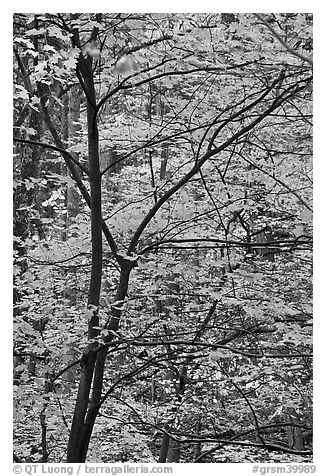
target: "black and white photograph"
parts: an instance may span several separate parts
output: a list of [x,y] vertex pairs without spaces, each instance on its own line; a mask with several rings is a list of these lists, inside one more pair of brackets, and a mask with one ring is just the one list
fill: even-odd
[[[263,13],[147,13],[105,13],[109,8],[81,14],[73,5],[70,13],[13,13],[13,165],[13,452],[14,474],[42,474],[52,467],[53,473],[78,474],[73,463],[94,464],[93,469],[122,468],[120,472],[149,472],[171,474],[182,464],[206,463],[207,470],[217,464],[249,463],[247,474],[267,474],[282,467],[290,473],[316,473],[313,454],[313,279],[312,270],[313,258],[313,109],[313,13],[273,13],[273,4]],[[92,2],[79,10],[92,11]],[[27,473],[27,467],[41,470]]]

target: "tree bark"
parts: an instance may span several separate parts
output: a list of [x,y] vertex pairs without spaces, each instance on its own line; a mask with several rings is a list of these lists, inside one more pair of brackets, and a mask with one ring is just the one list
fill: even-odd
[[[68,446],[67,457],[67,462],[85,462],[89,439],[85,445],[85,424],[89,425],[88,419],[92,420],[94,401],[88,404],[96,361],[103,358],[102,352],[94,353],[98,344],[93,340],[99,335],[99,314],[98,310],[101,287],[103,251],[102,246],[102,222],[101,199],[101,181],[98,132],[95,112],[96,96],[92,70],[92,61],[90,57],[86,60],[80,55],[79,67],[87,94],[88,153],[88,162],[90,189],[91,219],[91,238],[92,246],[91,275],[88,296],[88,309],[92,313],[88,325],[88,336],[90,342],[87,346],[81,366],[81,375]],[[97,371],[93,386],[93,394],[97,392],[102,383],[101,373],[103,374],[103,367],[102,372]],[[104,362],[100,363],[104,368]]]

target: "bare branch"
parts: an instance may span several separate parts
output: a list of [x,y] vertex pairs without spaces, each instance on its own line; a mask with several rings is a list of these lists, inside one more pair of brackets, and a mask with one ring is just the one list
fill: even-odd
[[65,149],[49,144],[41,142],[28,139],[13,138],[14,142],[24,143],[28,144],[35,145],[42,147],[59,152],[63,155],[64,154],[75,164],[76,164],[88,177],[89,173],[88,169],[84,166],[77,160]]
[[283,47],[293,55],[297,57],[303,61],[308,63],[313,66],[313,62],[312,58],[306,56],[293,49],[290,45],[288,45],[274,28],[265,20],[261,14],[257,13],[253,14],[268,28],[276,39],[281,43]]
[[[283,92],[281,96],[274,100],[270,106],[255,119],[230,137],[219,146],[209,150],[204,154],[201,157],[188,173],[166,192],[149,211],[135,232],[129,244],[128,253],[132,253],[137,245],[138,241],[144,230],[161,207],[181,188],[195,175],[199,172],[201,168],[207,160],[224,150],[231,144],[239,138],[251,130],[271,113],[281,105],[288,99],[307,87],[307,83],[312,79],[308,78],[301,82],[304,84],[291,86],[286,90],[287,95]],[[261,99],[265,97],[269,92],[265,92],[261,95]],[[257,104],[257,99],[252,104],[253,106]],[[245,106],[246,112],[250,107]]]

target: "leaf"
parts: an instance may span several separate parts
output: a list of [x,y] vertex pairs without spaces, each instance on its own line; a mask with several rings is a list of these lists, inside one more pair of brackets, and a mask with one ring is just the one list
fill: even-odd
[[20,85],[15,85],[16,92],[15,93],[16,98],[20,98],[26,100],[30,99],[29,98],[29,94],[27,90],[22,86]]
[[47,31],[46,28],[42,27],[38,29],[32,29],[28,31],[25,33],[27,37],[34,36],[38,36],[45,35]]

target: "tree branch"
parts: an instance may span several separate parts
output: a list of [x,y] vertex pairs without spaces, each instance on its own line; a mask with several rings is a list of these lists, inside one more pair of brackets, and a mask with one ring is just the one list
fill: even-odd
[[[234,134],[222,144],[216,148],[208,150],[197,162],[189,172],[165,193],[149,211],[138,227],[130,241],[128,252],[130,255],[134,251],[141,236],[144,230],[160,208],[181,188],[195,175],[196,175],[207,160],[216,155],[227,148],[229,145],[252,129],[287,100],[302,90],[306,88],[307,84],[312,78],[307,78],[307,80],[302,81],[303,85],[290,86],[287,91],[287,95],[282,92],[282,96],[273,101],[271,105],[254,120],[246,126],[244,126],[241,130]],[[248,106],[245,106],[244,110],[248,111]],[[256,106],[257,100],[252,103]],[[262,96],[266,96],[265,92]]]
[[293,49],[290,45],[288,45],[274,28],[265,20],[261,14],[257,13],[253,14],[268,28],[276,39],[281,43],[283,47],[293,55],[297,57],[303,61],[308,63],[313,66],[313,62],[312,58],[306,56]]
[[59,152],[60,154],[64,154],[76,165],[88,176],[89,176],[89,172],[87,168],[84,166],[77,160],[65,149],[49,144],[41,142],[28,139],[13,138],[14,142],[24,143],[28,144],[35,145],[42,147]]

